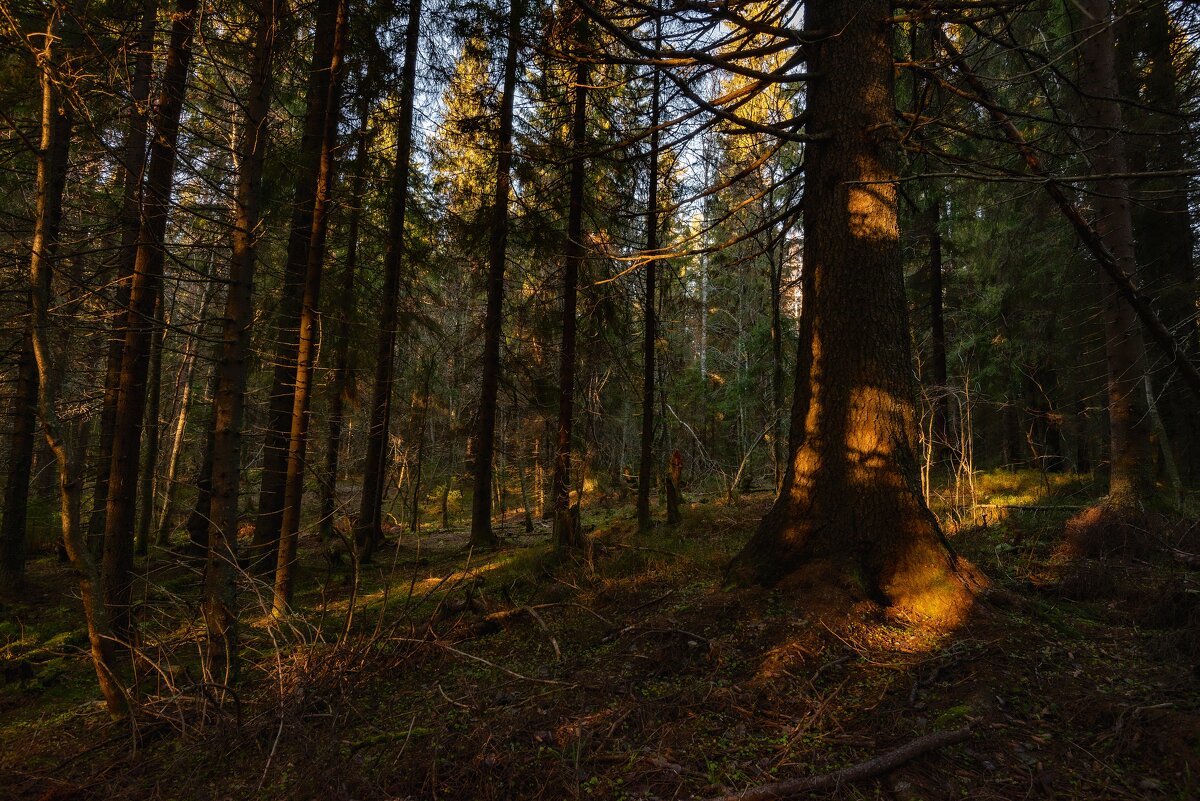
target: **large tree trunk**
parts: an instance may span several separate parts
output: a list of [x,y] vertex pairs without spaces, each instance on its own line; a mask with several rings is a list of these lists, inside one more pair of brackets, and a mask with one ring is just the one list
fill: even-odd
[[[645,294],[644,305],[642,410],[638,489],[636,503],[638,532],[647,532],[651,527],[650,497],[654,473],[653,443],[655,423],[654,417],[655,353],[657,339],[656,302],[656,262],[659,245],[659,217],[658,213],[661,92],[661,71],[654,65],[653,70],[651,107],[646,228]],[[655,47],[661,47],[661,19],[656,17]]]
[[579,40],[575,45],[577,52],[575,75],[573,119],[571,133],[572,158],[570,174],[568,221],[563,286],[562,338],[559,377],[559,412],[553,495],[554,509],[554,537],[558,548],[579,547],[579,513],[572,513],[570,501],[570,480],[576,358],[576,321],[578,277],[584,254],[583,237],[583,199],[586,162],[584,157],[586,130],[586,110],[588,65],[582,53],[582,40],[586,33],[586,23],[581,12],[575,27]]
[[[307,387],[296,387],[307,376],[306,359],[312,355],[317,296],[310,279],[319,278],[323,247],[314,248],[318,242],[323,244],[327,205],[325,197],[331,177],[327,170],[334,144],[329,139],[331,115],[335,115],[335,67],[341,65],[337,42],[345,24],[346,0],[317,0],[313,50],[306,92],[305,126],[294,173],[296,177],[292,213],[280,301],[273,330],[275,346],[274,371],[264,443],[263,466],[254,537],[255,572],[265,576],[274,574],[288,500],[289,464],[293,463],[292,454],[301,457],[306,411]],[[292,515],[298,520],[298,509]]]
[[517,61],[521,43],[520,29],[524,6],[523,0],[511,0],[508,18],[508,36],[500,111],[495,193],[490,232],[487,301],[484,328],[484,347],[481,362],[481,392],[475,440],[475,467],[473,479],[472,514],[470,544],[477,547],[493,547],[498,541],[491,524],[492,507],[493,456],[495,451],[496,408],[498,393],[505,269],[511,178],[513,116],[517,71]]
[[40,145],[37,154],[35,226],[30,264],[31,318],[29,329],[39,388],[39,414],[48,444],[55,457],[58,467],[61,522],[65,549],[78,577],[91,654],[100,687],[110,716],[116,720],[129,714],[130,702],[117,675],[113,633],[102,596],[99,572],[88,548],[80,523],[80,463],[70,451],[55,410],[56,399],[52,392],[52,359],[46,331],[52,295],[52,275],[58,249],[63,197],[67,172],[71,121],[69,106],[57,96],[54,71],[58,61],[52,46],[62,35],[55,12],[51,18],[44,36],[44,47],[39,63],[43,66]]
[[154,307],[161,288],[165,256],[165,237],[176,158],[176,142],[189,69],[198,0],[177,0],[155,119],[144,197],[142,223],[139,233],[121,361],[118,396],[114,426],[104,534],[103,576],[105,597],[116,632],[125,634],[131,626],[129,603],[132,577],[136,491],[149,362],[151,336],[155,333]]
[[812,581],[844,580],[876,600],[915,617],[945,620],[961,619],[969,596],[958,576],[955,558],[920,494],[913,446],[916,416],[896,211],[897,152],[891,133],[893,103],[890,7],[886,0],[843,0],[810,5],[805,24],[813,31],[838,31],[838,36],[820,36],[810,51],[809,70],[819,76],[809,81],[809,130],[827,137],[808,146],[806,162],[802,331],[793,412],[792,453],[781,494],[729,569],[735,579],[771,583],[800,570]]
[[398,120],[388,235],[384,259],[384,282],[372,402],[363,479],[363,489],[355,536],[362,558],[368,558],[381,539],[382,505],[385,480],[387,448],[391,414],[396,341],[399,316],[399,288],[405,253],[404,230],[411,170],[411,150],[421,6],[420,0],[411,0],[406,33],[405,54],[400,91],[400,112]]
[[[1080,0],[1081,13],[1077,33],[1081,61],[1078,78],[1079,87],[1085,96],[1083,122],[1090,132],[1088,157],[1094,173],[1104,176],[1093,183],[1096,230],[1126,277],[1132,278],[1137,270],[1127,179],[1117,177],[1127,172],[1114,55],[1115,47],[1108,0]],[[1140,325],[1132,308],[1119,295],[1116,286],[1102,276],[1107,295],[1103,312],[1108,375],[1108,406],[1111,449],[1108,504],[1121,510],[1134,510],[1151,497],[1154,489],[1150,474],[1150,427],[1142,385],[1147,363]]]
[[244,106],[245,116],[239,152],[241,166],[235,196],[235,221],[222,335],[222,350],[216,369],[210,454],[210,499],[208,509],[207,552],[202,607],[207,636],[206,671],[209,681],[230,685],[238,675],[238,640],[235,583],[237,564],[238,505],[242,430],[250,348],[248,331],[253,318],[253,282],[263,167],[267,144],[267,118],[270,104],[273,51],[280,0],[262,0],[251,60],[250,81]]

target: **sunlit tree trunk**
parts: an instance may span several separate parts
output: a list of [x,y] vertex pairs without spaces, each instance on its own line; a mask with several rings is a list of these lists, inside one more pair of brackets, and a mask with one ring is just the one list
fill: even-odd
[[804,211],[803,309],[793,413],[792,452],[781,493],[750,541],[729,566],[734,579],[773,583],[790,574],[800,574],[800,581],[846,581],[877,601],[918,617],[958,620],[969,597],[958,577],[956,560],[920,494],[915,456],[916,412],[897,220],[897,147],[891,133],[894,112],[890,6],[886,0],[841,0],[809,5],[805,22],[810,30],[838,33],[819,37],[809,51],[808,113],[810,134],[819,139],[807,145]]
[[374,385],[363,478],[363,489],[355,535],[362,558],[369,558],[381,538],[382,506],[386,469],[386,457],[391,414],[397,331],[400,316],[399,301],[400,280],[405,258],[404,230],[409,191],[414,108],[416,104],[416,72],[419,41],[421,0],[411,0],[405,40],[405,55],[400,88],[400,111],[397,128],[389,227],[384,259],[384,282],[377,347]]
[[[554,512],[554,536],[557,548],[579,547],[579,530],[578,511],[573,514],[570,502],[570,483],[576,360],[576,326],[578,275],[584,254],[583,235],[583,200],[586,160],[584,156],[586,125],[588,66],[582,54],[578,52],[575,69],[573,118],[571,132],[572,159],[570,173],[568,220],[563,285],[562,338],[559,377],[559,412],[553,492]],[[581,39],[586,35],[586,24],[581,15],[575,26],[576,35]],[[576,42],[577,51],[581,49],[582,42]]]
[[71,130],[71,109],[57,91],[55,70],[62,62],[52,47],[63,35],[56,8],[48,24],[39,61],[42,67],[41,128],[37,155],[35,224],[30,263],[31,319],[29,329],[39,390],[39,414],[46,439],[57,463],[62,532],[65,550],[78,578],[92,660],[109,715],[116,720],[128,716],[131,704],[116,672],[115,643],[107,609],[102,596],[100,576],[80,525],[81,465],[76,455],[72,453],[55,410],[56,399],[52,393],[52,356],[46,332],[52,298],[52,276],[58,248]]
[[[346,0],[317,0],[313,49],[308,75],[304,129],[293,173],[295,177],[292,213],[280,300],[273,329],[274,369],[263,451],[263,467],[254,535],[254,569],[261,575],[274,575],[289,501],[300,502],[296,493],[288,493],[302,477],[300,471],[306,435],[309,360],[314,354],[318,295],[334,144],[329,137],[337,127],[330,122],[336,115],[336,74],[341,64],[339,38],[344,39]],[[299,508],[291,511],[292,519],[299,522]],[[290,576],[290,564],[284,574]]]
[[475,467],[473,479],[472,514],[470,542],[473,546],[492,547],[498,542],[492,528],[492,502],[493,464],[500,365],[500,349],[503,321],[504,277],[507,248],[512,153],[513,114],[517,74],[517,61],[521,46],[521,21],[524,9],[523,0],[510,0],[507,40],[496,155],[495,197],[491,218],[486,312],[484,326],[484,345],[481,363],[481,392],[475,439]]
[[129,607],[132,575],[136,492],[143,419],[145,408],[151,337],[155,334],[154,307],[161,288],[165,256],[165,238],[175,166],[177,137],[189,70],[198,0],[178,0],[174,9],[171,36],[163,72],[161,93],[157,104],[143,202],[143,213],[130,289],[130,299],[123,344],[109,478],[104,535],[103,577],[105,597],[116,632],[125,633],[131,626]]
[[296,556],[303,499],[309,414],[319,340],[319,298],[324,264],[325,244],[335,176],[334,165],[343,78],[343,55],[348,28],[349,3],[343,0],[338,5],[332,53],[328,68],[330,75],[316,198],[313,209],[312,232],[308,253],[300,320],[295,379],[291,386],[293,401],[286,465],[284,502],[281,516],[274,586],[273,614],[282,615],[290,603],[296,571]]

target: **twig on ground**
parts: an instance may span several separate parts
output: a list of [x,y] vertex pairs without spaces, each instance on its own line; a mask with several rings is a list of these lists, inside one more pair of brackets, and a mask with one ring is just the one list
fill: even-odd
[[891,751],[856,765],[826,774],[762,785],[736,793],[709,798],[705,801],[775,801],[796,797],[800,794],[830,789],[880,776],[921,755],[951,745],[965,741],[970,735],[969,726],[957,729],[933,733],[916,739]]

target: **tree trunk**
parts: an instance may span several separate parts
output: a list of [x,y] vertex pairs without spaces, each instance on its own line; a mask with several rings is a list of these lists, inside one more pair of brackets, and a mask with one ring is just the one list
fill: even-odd
[[[1147,364],[1140,326],[1133,310],[1119,295],[1111,280],[1104,279],[1106,298],[1103,312],[1108,373],[1108,406],[1111,449],[1108,504],[1118,509],[1133,511],[1153,495],[1153,486],[1150,475],[1150,430],[1142,384]],[[1077,81],[1085,97],[1083,122],[1092,133],[1088,135],[1090,165],[1096,174],[1113,176],[1127,173],[1115,68],[1113,30],[1109,18],[1109,0],[1080,0],[1081,17],[1077,29],[1081,62]],[[1094,181],[1095,229],[1126,277],[1133,279],[1136,268],[1128,186],[1124,178],[1108,177]]]
[[352,390],[351,354],[350,349],[352,324],[356,316],[354,285],[357,268],[360,224],[366,188],[366,172],[369,159],[369,87],[374,84],[373,70],[368,69],[361,88],[360,119],[349,201],[349,218],[347,224],[347,249],[343,269],[341,290],[336,302],[336,332],[335,363],[330,391],[330,408],[327,426],[327,435],[319,527],[319,535],[323,543],[330,543],[335,533],[334,523],[338,514],[337,488],[341,448],[345,425],[347,396]]
[[802,334],[793,409],[792,453],[781,494],[729,569],[734,579],[771,583],[796,572],[820,582],[844,580],[869,597],[914,617],[958,621],[970,597],[959,578],[955,557],[920,495],[915,456],[916,413],[897,221],[897,147],[890,133],[894,111],[890,8],[887,0],[841,0],[810,6],[805,22],[811,31],[837,31],[839,35],[818,37],[810,52],[809,70],[819,76],[810,80],[808,94],[809,130],[828,138],[809,144],[806,153]]
[[513,142],[513,112],[516,87],[518,57],[521,47],[521,23],[525,0],[510,0],[507,45],[500,110],[495,195],[491,222],[486,312],[484,326],[484,347],[481,362],[481,393],[475,440],[475,465],[473,484],[470,544],[476,547],[494,547],[498,541],[492,527],[492,504],[493,462],[500,363],[500,349],[503,321],[504,276],[507,242]]
[[[167,458],[167,471],[165,477],[165,498],[157,523],[156,543],[165,547],[169,542],[177,492],[176,476],[191,404],[193,379],[200,336],[200,331],[187,339],[176,382],[175,398],[173,402],[172,415],[174,426],[171,436],[171,445]],[[205,286],[198,316],[198,326],[202,326],[207,313],[212,295],[209,287]]]
[[[660,137],[659,133],[661,94],[661,71],[654,65],[653,70],[651,105],[649,169],[646,222],[646,242],[644,318],[642,412],[638,492],[636,502],[638,532],[648,532],[652,525],[650,499],[654,470],[653,449],[654,427],[655,350],[657,341],[656,304],[656,262],[659,245],[659,221],[658,208]],[[661,19],[656,16],[655,47],[661,46]]]
[[290,432],[288,440],[283,505],[280,521],[274,588],[273,615],[283,615],[291,601],[296,571],[296,556],[302,507],[309,412],[319,340],[319,297],[324,264],[325,243],[334,177],[334,164],[343,74],[343,55],[348,27],[349,0],[339,0],[331,56],[328,66],[329,76],[317,189],[313,209],[311,237],[308,251],[299,324],[296,368],[290,390],[293,397]]
[[395,351],[399,318],[399,289],[405,254],[404,230],[409,191],[414,107],[416,103],[416,73],[419,42],[421,0],[410,0],[405,42],[405,55],[400,88],[400,110],[397,129],[389,228],[384,258],[384,281],[370,421],[367,436],[366,460],[364,465],[363,488],[355,534],[356,543],[362,559],[368,559],[381,539],[382,507],[385,480],[395,363]]
[[95,458],[95,476],[93,492],[93,507],[88,526],[89,539],[99,540],[103,534],[111,463],[113,430],[120,387],[119,381],[130,288],[136,257],[141,219],[143,176],[145,167],[147,134],[150,115],[149,100],[153,62],[153,46],[159,0],[145,0],[140,26],[134,44],[134,71],[130,87],[130,111],[128,128],[118,169],[122,176],[122,205],[119,219],[121,237],[116,259],[116,309],[106,356],[105,388],[101,411],[98,451]]
[[[345,0],[317,0],[313,49],[308,76],[304,130],[295,169],[295,188],[281,295],[273,329],[275,346],[274,371],[264,443],[262,476],[253,544],[255,573],[265,576],[274,574],[288,500],[289,466],[302,449],[307,393],[296,386],[306,377],[306,360],[312,353],[317,294],[309,278],[319,278],[323,252],[313,253],[315,243],[323,243],[326,214],[325,194],[331,177],[326,170],[334,143],[327,141],[334,104],[335,65],[340,66],[338,46],[339,31],[344,28]],[[298,520],[298,509],[292,516]]]
[[14,420],[9,449],[9,471],[4,498],[3,519],[0,523],[0,585],[9,590],[19,590],[23,584],[25,563],[29,492],[36,434],[38,389],[37,371],[33,351],[31,320],[27,322],[17,367],[17,384],[12,414]]
[[220,357],[217,367],[213,403],[209,470],[211,491],[207,517],[207,555],[201,608],[206,627],[207,645],[205,671],[209,681],[227,685],[235,683],[238,673],[238,643],[236,593],[238,510],[242,430],[250,350],[249,327],[253,319],[253,286],[263,167],[267,144],[267,119],[270,106],[273,51],[280,0],[262,0],[251,58],[250,81],[244,106],[245,117],[239,151],[240,168],[235,196],[235,216]]
[[[1190,167],[1186,155],[1186,128],[1177,83],[1180,77],[1173,56],[1173,23],[1166,2],[1133,3],[1125,2],[1118,4],[1117,78],[1125,104],[1121,113],[1125,116],[1128,167],[1132,173],[1159,171],[1177,174],[1131,180],[1130,188],[1136,256],[1140,277],[1154,288],[1154,296],[1168,326],[1183,333],[1185,353],[1194,360],[1200,352],[1197,309],[1197,280],[1194,256],[1195,238],[1189,206],[1189,178],[1178,173]],[[1200,431],[1195,424],[1200,406],[1183,385],[1168,373],[1156,379],[1161,394],[1160,411],[1166,436],[1164,454],[1175,444],[1183,471],[1192,476],[1200,475]]]
[[135,534],[136,553],[143,556],[148,553],[151,523],[153,519],[156,491],[156,478],[160,445],[160,421],[162,356],[166,333],[164,325],[164,295],[160,285],[153,322],[158,328],[152,333],[147,382],[147,398],[143,428],[143,435],[145,442],[139,480]]
[[584,256],[583,233],[583,199],[586,162],[584,155],[585,148],[588,65],[582,54],[582,41],[586,33],[586,21],[581,12],[576,11],[579,17],[575,25],[577,57],[575,68],[573,119],[571,133],[572,158],[570,172],[568,224],[564,269],[561,358],[559,376],[559,413],[553,491],[555,544],[561,549],[578,547],[578,515],[571,512],[570,495],[570,482],[575,371],[576,367],[576,326],[578,274]]
[[55,12],[48,25],[44,37],[44,47],[39,63],[43,65],[40,144],[37,154],[35,228],[30,262],[31,318],[29,329],[39,386],[39,414],[47,442],[58,464],[60,511],[65,550],[78,577],[92,659],[109,714],[114,719],[128,717],[130,702],[117,675],[113,633],[102,597],[100,577],[80,526],[80,464],[70,451],[55,411],[56,398],[51,393],[52,358],[46,334],[52,295],[52,275],[57,254],[71,130],[70,108],[57,95],[52,70],[58,60],[51,45],[62,37]]
[[177,136],[188,76],[198,0],[177,0],[155,119],[153,141],[150,148],[142,218],[133,273],[121,360],[105,520],[103,571],[105,598],[115,631],[122,635],[130,629],[130,599],[133,561],[136,491],[151,336],[155,333],[154,306],[160,292],[165,258],[165,237],[174,173]]

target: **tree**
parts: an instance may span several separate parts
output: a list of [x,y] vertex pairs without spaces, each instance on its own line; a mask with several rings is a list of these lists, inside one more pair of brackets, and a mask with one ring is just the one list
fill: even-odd
[[[316,348],[316,319],[331,183],[342,45],[345,36],[347,7],[345,0],[319,0],[306,91],[304,125],[297,164],[282,289],[274,326],[275,359],[263,456],[263,468],[253,542],[256,573],[275,575],[281,548],[294,554],[293,538],[299,519],[312,361]],[[290,586],[290,560],[281,578]]]
[[165,259],[165,241],[177,152],[176,144],[191,59],[198,0],[178,0],[174,10],[171,36],[164,66],[160,97],[156,109],[148,164],[141,226],[139,232],[122,347],[118,397],[115,414],[105,522],[103,572],[105,598],[117,633],[127,633],[132,623],[130,616],[136,494],[143,418],[145,413],[151,337],[155,331],[154,312],[160,296]]
[[495,197],[491,213],[488,261],[487,298],[480,385],[481,389],[475,439],[475,461],[470,542],[473,546],[491,547],[498,543],[492,527],[492,488],[497,404],[500,372],[500,347],[503,329],[504,278],[508,238],[513,140],[513,120],[517,75],[517,61],[521,46],[521,25],[524,8],[523,0],[511,0],[508,16],[508,31],[496,150]]
[[969,599],[961,566],[920,495],[914,455],[915,407],[897,224],[897,148],[890,136],[893,108],[890,4],[883,0],[838,0],[809,6],[804,23],[809,34],[838,30],[839,35],[817,38],[808,51],[807,121],[810,138],[805,163],[803,305],[794,402],[791,456],[781,492],[749,542],[728,567],[734,579],[773,582],[799,570],[814,580],[825,580],[830,572],[856,584],[866,595],[917,618],[960,619]]
[[577,11],[579,17],[574,27],[576,56],[571,133],[572,148],[568,200],[567,237],[563,281],[562,337],[559,378],[559,414],[553,488],[554,518],[554,537],[557,548],[579,547],[579,524],[577,510],[571,510],[570,495],[572,436],[574,408],[577,334],[576,325],[579,270],[585,251],[583,240],[583,205],[586,163],[584,152],[587,122],[588,65],[582,52],[587,19]]
[[414,107],[416,103],[416,73],[420,28],[421,0],[410,0],[400,92],[400,113],[397,125],[394,169],[391,188],[392,196],[384,261],[384,285],[381,305],[375,376],[363,480],[363,490],[355,536],[363,557],[368,558],[381,538],[382,506],[388,435],[391,415],[395,350],[400,313],[399,290],[406,251],[404,230],[409,194]]
[[213,399],[209,473],[211,485],[207,518],[207,543],[202,608],[208,644],[205,668],[210,681],[229,686],[238,677],[238,642],[236,598],[238,507],[241,471],[242,433],[250,346],[248,333],[253,317],[253,294],[264,163],[267,145],[267,120],[271,100],[273,60],[279,7],[278,0],[261,0],[250,55],[250,80],[246,92],[239,154],[240,168],[234,201],[235,218],[223,323],[221,351],[215,376],[216,383]]

